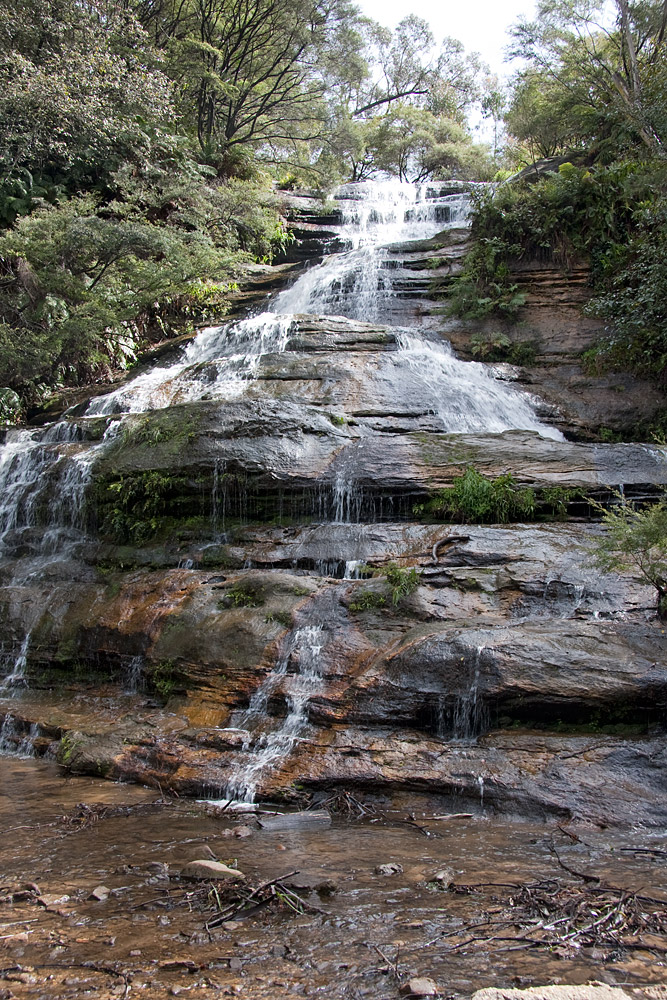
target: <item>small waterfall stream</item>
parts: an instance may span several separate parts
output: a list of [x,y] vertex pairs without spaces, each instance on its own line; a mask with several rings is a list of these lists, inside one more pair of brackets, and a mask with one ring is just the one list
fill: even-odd
[[[465,225],[469,199],[463,194],[440,196],[425,186],[380,182],[346,186],[340,193],[344,219],[340,236],[349,248],[306,270],[293,285],[272,298],[271,309],[251,317],[201,331],[175,362],[150,369],[115,390],[92,399],[78,423],[66,417],[45,429],[9,430],[0,453],[0,560],[14,559],[8,583],[15,587],[41,578],[47,565],[74,559],[85,532],[85,496],[95,461],[122,431],[124,416],[202,399],[236,400],[258,376],[263,357],[285,353],[299,314],[316,314],[372,322],[385,321],[394,291],[386,248],[393,243],[430,237],[444,228]],[[560,440],[561,433],[540,423],[528,397],[494,378],[483,365],[458,361],[445,341],[414,329],[396,329],[396,349],[383,353],[379,362],[386,385],[407,390],[445,433],[494,433],[523,428]],[[277,665],[256,692],[246,712],[236,722],[249,732],[245,755],[250,759],[229,780],[226,797],[252,801],[259,779],[289,753],[307,721],[309,699],[321,683],[321,651],[326,635],[322,625],[312,624],[292,630]],[[325,518],[341,525],[360,521],[362,508],[355,482],[355,452],[353,446],[336,465]],[[14,650],[3,656],[5,678],[0,683],[0,695],[11,696],[23,687],[32,631],[42,607],[22,616],[25,633]],[[266,729],[268,702],[280,686],[288,704],[285,718],[271,732]],[[104,437],[86,440],[86,418],[110,417]],[[128,665],[127,690],[140,688],[142,664],[138,658]],[[344,569],[344,579],[355,579],[359,564],[352,551]],[[222,475],[216,464],[213,495],[223,494]],[[460,708],[466,719],[476,714],[475,703]],[[364,428],[360,427],[356,448],[363,446]],[[224,532],[224,508],[219,525]]]
[[[247,709],[236,721],[239,729],[249,731],[242,748],[246,751],[252,747],[253,755],[248,762],[239,764],[227,784],[224,801],[254,802],[258,780],[281,760],[287,757],[307,723],[308,703],[321,681],[321,652],[325,639],[323,625],[316,624],[294,629],[286,640],[283,651],[274,669],[261,684],[253,696]],[[273,730],[265,731],[268,703],[280,685],[284,689],[287,711],[284,718]]]

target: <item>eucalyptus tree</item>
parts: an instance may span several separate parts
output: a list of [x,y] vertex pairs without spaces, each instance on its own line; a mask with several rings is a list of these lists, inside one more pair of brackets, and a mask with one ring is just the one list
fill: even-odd
[[[409,181],[423,179],[442,169],[447,170],[451,149],[444,155],[445,146],[454,142],[471,143],[466,126],[466,113],[480,95],[478,80],[481,66],[477,57],[465,55],[462,43],[446,38],[439,51],[427,22],[411,14],[403,20],[393,32],[365,19],[359,19],[336,35],[329,50],[322,54],[320,67],[326,87],[329,121],[320,152],[320,161],[338,160],[340,173],[357,182],[380,170]],[[433,155],[437,147],[441,155]]]
[[[527,59],[541,82],[555,100],[555,118],[570,113],[577,123],[579,145],[608,145],[611,156],[624,147],[641,146],[652,155],[664,156],[667,142],[667,63],[665,45],[667,22],[667,0],[614,0],[613,18],[609,18],[606,0],[540,0],[535,21],[519,21],[513,30],[514,40],[513,54]],[[537,130],[544,120],[543,107],[535,88],[536,77],[530,75],[520,77],[519,101],[514,103],[513,114],[515,122],[521,118],[520,103],[531,105],[523,122],[524,131],[529,129],[531,118],[535,119]]]
[[205,156],[223,163],[236,148],[254,149],[271,144],[291,144],[318,136],[326,118],[322,82],[315,70],[318,49],[325,45],[333,28],[353,13],[347,0],[142,0],[136,11],[158,47],[166,52],[166,67],[177,88],[177,104],[186,127],[194,133]]

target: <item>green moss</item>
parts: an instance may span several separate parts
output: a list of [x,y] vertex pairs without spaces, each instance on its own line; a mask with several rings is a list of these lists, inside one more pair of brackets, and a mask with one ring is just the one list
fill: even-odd
[[201,416],[197,409],[190,406],[172,406],[124,418],[121,434],[118,439],[118,446],[126,453],[130,450],[136,449],[153,452],[159,446],[160,455],[180,454],[197,435],[200,426]]
[[227,591],[224,598],[219,602],[219,606],[224,608],[257,607],[265,604],[265,595],[263,587],[250,581],[242,581],[233,584]]
[[292,617],[290,613],[285,611],[276,611],[266,615],[264,620],[268,623],[272,623],[276,622],[288,629],[292,629]]

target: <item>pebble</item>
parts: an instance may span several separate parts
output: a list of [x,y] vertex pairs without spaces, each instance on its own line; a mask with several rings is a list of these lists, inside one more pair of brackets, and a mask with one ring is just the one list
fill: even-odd
[[141,956],[142,953],[140,949],[134,949],[129,952],[130,957],[137,957]]
[[232,832],[234,836],[240,839],[250,837],[252,836],[254,832],[251,827],[245,825],[241,825],[233,828]]
[[88,898],[99,901],[106,901],[109,897],[110,893],[110,889],[104,885],[100,885],[93,889]]
[[450,870],[444,869],[440,869],[431,877],[431,881],[438,883],[441,888],[445,889],[449,887],[454,880],[454,875]]
[[188,878],[201,880],[225,878],[245,878],[244,874],[239,870],[229,867],[221,862],[205,859],[199,859],[189,862],[181,871],[181,876]]
[[428,996],[437,996],[438,992],[437,984],[431,979],[423,977],[413,978],[402,986],[399,991],[402,996],[415,996],[419,997]]
[[376,866],[374,870],[375,874],[387,876],[403,873],[403,866],[398,863],[388,863]]

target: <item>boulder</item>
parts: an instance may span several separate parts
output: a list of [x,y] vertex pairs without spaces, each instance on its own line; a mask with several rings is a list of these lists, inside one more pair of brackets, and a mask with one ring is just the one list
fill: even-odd
[[190,862],[183,867],[180,872],[181,877],[197,880],[220,879],[226,879],[230,878],[241,879],[245,878],[244,874],[238,870],[219,862],[207,859],[198,859]]

